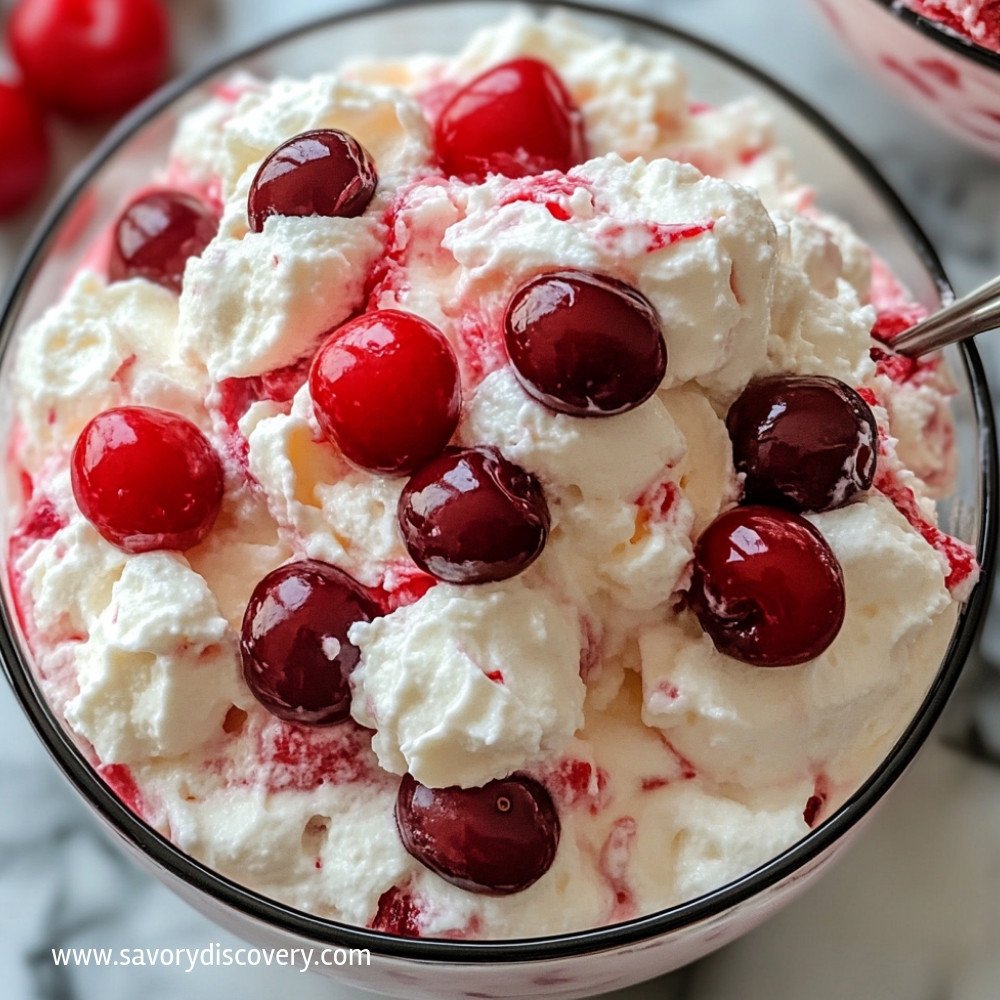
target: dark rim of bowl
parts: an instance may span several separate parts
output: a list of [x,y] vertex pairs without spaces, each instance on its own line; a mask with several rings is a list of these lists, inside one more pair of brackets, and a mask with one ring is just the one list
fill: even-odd
[[929,38],[942,44],[956,53],[965,57],[970,58],[992,70],[1000,72],[1000,54],[979,44],[973,40],[959,34],[942,23],[920,14],[896,0],[873,0],[877,5],[885,9],[898,19]]
[[[981,520],[977,548],[983,575],[961,611],[948,649],[924,702],[876,773],[830,818],[778,856],[736,880],[694,900],[619,924],[546,937],[475,941],[400,937],[310,915],[275,901],[225,878],[184,853],[131,812],[100,778],[56,720],[39,691],[18,642],[6,599],[0,602],[0,659],[9,682],[45,747],[77,790],[132,848],[144,853],[158,868],[242,914],[322,945],[370,950],[373,955],[435,963],[525,962],[561,958],[633,945],[713,918],[804,868],[860,821],[903,773],[937,719],[960,674],[985,607],[995,554],[998,485],[993,414],[981,361],[973,344],[959,346],[970,384],[979,433]],[[18,309],[54,232],[88,181],[121,144],[180,95],[233,64],[316,30],[409,6],[447,6],[464,0],[418,0],[414,3],[381,2],[320,18],[270,37],[167,85],[120,123],[74,175],[40,225],[19,266],[0,319],[0,359],[6,351]],[[870,161],[812,107],[758,68],[691,33],[635,13],[605,8],[580,0],[559,0],[558,6],[607,17],[691,45],[745,73],[791,107],[837,146],[895,217],[946,299],[953,294],[938,258],[921,229]],[[527,6],[546,11],[554,4],[535,2]]]

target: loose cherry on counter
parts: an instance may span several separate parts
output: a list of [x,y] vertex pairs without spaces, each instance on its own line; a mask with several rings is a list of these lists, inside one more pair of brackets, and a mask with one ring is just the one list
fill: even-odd
[[148,407],[128,406],[105,410],[88,423],[76,441],[71,460],[72,490],[80,510],[106,540],[129,553],[166,549],[187,549],[201,541],[212,527],[220,507],[223,490],[223,474],[219,457],[197,426],[176,413]]
[[364,212],[376,190],[378,178],[372,157],[352,135],[337,129],[321,129],[303,133],[286,141],[266,157],[252,182],[248,200],[248,215],[252,231],[261,233],[267,218],[273,215],[290,216],[356,217]]
[[853,388],[832,377],[813,375],[779,375],[752,380],[729,410],[726,423],[732,441],[735,468],[745,475],[745,495],[747,502],[780,505],[798,511],[821,511],[841,507],[872,484],[877,462],[877,426],[870,407]]
[[456,355],[442,333],[434,326],[415,315],[395,310],[382,310],[365,313],[335,330],[320,348],[311,365],[309,381],[316,417],[324,433],[352,463],[367,470],[385,473],[409,473],[443,450],[458,424],[461,402],[460,377]]
[[428,788],[405,774],[399,788],[395,812],[398,831],[405,849],[417,860],[449,882],[468,891],[493,895],[506,895],[522,891],[538,880],[552,865],[559,842],[560,824],[553,800],[543,785],[528,776],[517,775],[476,788]]
[[206,205],[197,198],[179,191],[164,190],[146,193],[133,200],[120,215],[114,228],[108,263],[109,278],[114,281],[142,276],[179,294],[187,259],[200,255],[216,233],[218,226],[216,218]]
[[8,27],[11,49],[28,86],[41,102],[58,110],[79,115],[115,114],[125,111],[153,91],[165,78],[169,55],[169,23],[163,4],[157,0],[19,0],[11,12]]
[[582,116],[558,75],[548,64],[533,58],[519,58],[489,69],[458,90],[442,110],[435,127],[435,144],[438,157],[446,173],[471,182],[482,181],[490,172],[519,178],[551,170],[566,171],[587,159],[587,145]]
[[316,560],[303,560],[281,566],[264,577],[254,588],[242,624],[241,651],[244,676],[253,694],[274,716],[304,725],[329,725],[346,720],[350,713],[350,674],[360,658],[359,649],[348,640],[347,633],[353,623],[371,621],[380,612],[367,590],[347,574],[332,565]]
[[50,146],[44,125],[42,112],[23,86],[10,82],[0,81],[0,195],[0,219],[24,208],[43,186],[48,175],[51,159]]
[[752,665],[766,667],[790,666],[816,658],[831,644],[842,626],[845,612],[845,596],[841,566],[825,540],[811,524],[798,514],[763,506],[738,507],[720,515],[705,530],[696,542],[689,605],[720,652]]
[[420,568],[444,581],[461,585],[500,581],[520,573],[538,557],[544,547],[551,519],[544,493],[537,479],[490,447],[471,448],[450,448],[416,472],[408,482],[399,499],[398,518],[404,542],[411,557]]
[[517,377],[527,392],[551,409],[576,416],[610,416],[636,408],[655,392],[666,372],[667,353],[659,317],[653,305],[638,290],[616,279],[585,271],[563,270],[543,273],[523,284],[509,300],[504,319],[504,333],[508,355]]

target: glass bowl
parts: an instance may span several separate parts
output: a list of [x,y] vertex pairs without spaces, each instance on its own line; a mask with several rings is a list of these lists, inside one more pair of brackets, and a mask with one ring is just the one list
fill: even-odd
[[1000,158],[1000,55],[901,5],[897,0],[815,0],[831,27],[875,77],[936,125],[985,153]]
[[[959,464],[956,493],[940,506],[945,527],[976,546],[984,576],[959,615],[947,652],[920,708],[875,774],[834,814],[791,848],[735,881],[689,902],[617,925],[545,938],[493,941],[407,939],[330,921],[293,909],[228,880],[184,854],[131,812],[98,776],[47,705],[34,678],[13,610],[5,566],[0,652],[6,674],[29,719],[58,766],[127,853],[202,912],[235,933],[257,943],[279,947],[332,947],[368,949],[372,965],[333,965],[321,970],[360,987],[413,998],[537,996],[580,997],[627,986],[689,963],[751,929],[803,891],[845,850],[906,768],[931,729],[960,674],[982,614],[993,561],[997,480],[993,420],[983,370],[974,345],[950,349],[949,358],[959,389],[955,402]],[[511,13],[508,0],[433,0],[416,4],[370,8],[330,17],[274,38],[165,89],[123,122],[73,177],[43,223],[25,257],[0,320],[3,399],[10,400],[12,347],[23,330],[55,299],[120,206],[122,192],[138,188],[163,161],[178,119],[238,68],[267,77],[279,72],[303,76],[365,51],[385,56],[457,49],[471,31]],[[933,249],[875,169],[812,109],[763,74],[707,42],[643,17],[565,2],[598,36],[614,33],[649,46],[671,48],[684,63],[696,98],[714,103],[753,94],[773,113],[782,139],[794,152],[801,175],[817,187],[823,207],[849,220],[925,306],[934,309],[952,294]],[[0,435],[10,433],[10,405],[0,413]],[[539,15],[551,9],[547,4],[530,4]]]

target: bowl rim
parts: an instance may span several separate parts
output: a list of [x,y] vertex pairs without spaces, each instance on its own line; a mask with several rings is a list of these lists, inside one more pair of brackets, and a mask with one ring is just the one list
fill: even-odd
[[[374,956],[436,964],[533,963],[617,949],[709,921],[799,871],[839,840],[869,812],[906,769],[936,721],[960,675],[985,609],[996,551],[998,475],[994,416],[982,363],[974,344],[967,342],[958,347],[969,379],[979,441],[981,516],[976,548],[982,570],[980,579],[959,614],[949,647],[921,706],[878,769],[836,813],[783,852],[739,878],[698,898],[621,923],[543,937],[473,941],[402,937],[308,914],[253,891],[219,874],[183,852],[127,808],[70,739],[43,698],[20,646],[5,593],[0,600],[0,664],[26,716],[61,772],[131,850],[137,851],[172,879],[178,879],[213,901],[279,930],[330,947],[367,949]],[[182,95],[227,68],[310,33],[350,21],[416,8],[448,7],[467,0],[414,0],[405,4],[380,0],[309,20],[233,51],[167,84],[121,121],[72,175],[40,222],[16,268],[0,313],[0,360],[6,355],[17,314],[45,250],[87,184],[121,145]],[[696,34],[659,19],[582,0],[531,0],[520,5],[538,13],[556,8],[600,16],[692,46],[748,75],[834,143],[891,214],[945,299],[953,294],[937,254],[913,217],[870,160],[813,107],[757,66]],[[509,6],[512,0],[475,0]]]
[[917,12],[899,0],[873,0],[873,2],[910,27],[927,37],[944,45],[957,54],[970,58],[992,70],[1000,72],[1000,54],[957,32],[938,21]]

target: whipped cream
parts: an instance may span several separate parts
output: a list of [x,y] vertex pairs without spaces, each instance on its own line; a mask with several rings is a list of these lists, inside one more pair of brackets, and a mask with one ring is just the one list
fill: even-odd
[[478,786],[511,773],[530,761],[559,751],[582,725],[585,688],[579,672],[581,640],[579,620],[574,608],[561,605],[545,593],[531,590],[516,579],[470,589],[448,585],[436,585],[419,601],[371,623],[357,623],[349,635],[362,651],[362,661],[352,677],[355,694],[352,712],[357,722],[376,731],[372,744],[382,767],[397,774],[409,773],[428,786]]
[[[142,278],[113,283],[89,268],[23,337],[14,372],[17,414],[11,461],[28,488],[8,565],[22,623],[45,691],[100,770],[127,768],[141,816],[198,859],[260,891],[319,915],[394,931],[384,914],[406,912],[410,934],[522,938],[625,920],[708,892],[774,856],[827,817],[871,774],[915,712],[934,675],[976,571],[970,549],[937,530],[934,499],[947,493],[955,462],[947,371],[935,360],[899,366],[871,338],[915,308],[850,227],[813,206],[763,110],[748,100],[716,108],[693,103],[673,55],[590,35],[570,18],[517,16],[475,36],[458,56],[359,62],[305,81],[240,78],[182,121],[166,175],[216,202],[220,229],[203,254],[188,261],[180,298]],[[798,667],[762,670],[720,654],[684,603],[696,538],[742,495],[724,415],[751,377],[787,372],[833,375],[864,393],[879,422],[879,471],[874,487],[841,509],[807,516],[841,563],[847,600],[844,627],[825,653]],[[552,519],[545,551],[523,574],[501,583],[465,586],[436,582],[410,561],[396,521],[404,480],[354,469],[319,430],[305,372],[324,335],[361,309],[405,309],[437,325],[458,355],[464,400],[455,444],[494,447],[541,482]],[[669,362],[662,386],[631,412],[595,420],[557,414],[527,395],[508,364],[500,331],[506,302],[520,283],[546,270],[593,269],[638,288],[661,315]],[[75,506],[68,457],[84,424],[102,409],[130,403],[179,411],[203,430],[224,463],[225,497],[213,530],[192,550],[128,555],[105,541]],[[239,630],[253,586],[274,568],[304,557],[331,563],[371,590],[383,612],[348,633],[361,658],[351,677],[353,719],[325,729],[279,721],[254,699],[240,671]],[[480,896],[442,880],[403,849],[393,813],[401,773],[432,787],[475,786],[519,772],[536,778],[552,794],[563,833],[550,871],[512,896]],[[522,55],[545,59],[559,74],[583,114],[591,158],[563,173],[468,183],[441,175],[428,123],[452,91],[486,68]],[[260,161],[291,135],[326,126],[348,130],[372,153],[380,179],[372,203],[358,218],[269,218],[260,233],[250,232],[246,198]]]
[[1000,51],[1000,8],[995,0],[902,0],[905,4],[917,13],[941,24],[962,37],[994,51]]

